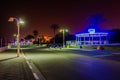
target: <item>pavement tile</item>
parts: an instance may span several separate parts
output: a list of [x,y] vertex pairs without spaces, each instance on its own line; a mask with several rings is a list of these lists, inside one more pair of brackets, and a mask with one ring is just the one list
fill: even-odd
[[[7,54],[3,53],[5,54],[1,53],[0,52],[0,56],[2,56],[2,59],[0,59],[0,80],[35,80],[31,70],[29,68],[25,60],[21,54],[21,57],[15,57],[16,53],[13,53],[13,55],[12,52],[10,56],[10,53],[5,53]],[[11,56],[12,54],[13,56]]]

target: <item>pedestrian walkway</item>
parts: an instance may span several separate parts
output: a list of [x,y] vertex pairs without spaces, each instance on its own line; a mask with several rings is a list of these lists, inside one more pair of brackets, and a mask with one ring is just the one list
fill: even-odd
[[33,75],[26,62],[24,57],[22,55],[19,57],[15,57],[18,55],[15,53],[11,52],[7,53],[9,52],[3,52],[1,53],[0,54],[0,80],[35,80]]

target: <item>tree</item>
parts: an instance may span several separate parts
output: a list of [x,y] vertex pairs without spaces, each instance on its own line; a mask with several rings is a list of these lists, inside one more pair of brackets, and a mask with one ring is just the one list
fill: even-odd
[[[56,43],[59,44],[57,43],[62,44],[63,42],[63,33],[60,32],[56,34],[55,37]],[[69,34],[69,32],[65,32],[64,36],[65,38],[65,42],[68,40],[75,40],[77,38],[73,35]],[[53,39],[52,38],[52,40],[53,40]]]
[[120,33],[120,29],[111,29],[113,30],[109,30],[109,37],[108,35],[109,39],[109,43],[120,43],[120,36],[119,38]]
[[38,35],[38,31],[36,30],[34,30],[33,33],[34,36],[37,36]]
[[36,42],[37,40],[38,34],[39,34],[37,30],[34,30],[33,33],[35,40]]
[[37,30],[35,30],[33,31],[34,39],[35,39],[34,44],[39,44],[38,41],[39,43],[38,38],[38,34],[39,34]]
[[28,34],[25,38],[25,40],[29,40],[34,39],[34,36],[33,36],[29,34],[29,36]]
[[59,29],[59,25],[57,24],[53,24],[49,27],[51,27],[52,30],[53,28],[54,39],[54,43],[55,45],[55,40],[56,30]]

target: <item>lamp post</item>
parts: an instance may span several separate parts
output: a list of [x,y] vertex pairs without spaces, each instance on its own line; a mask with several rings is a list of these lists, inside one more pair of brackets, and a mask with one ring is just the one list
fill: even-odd
[[12,17],[10,17],[8,21],[13,22],[15,20],[17,28],[17,57],[21,56],[20,55],[20,24],[21,24],[25,23],[20,19]]
[[65,48],[65,32],[68,32],[68,29],[60,29],[60,33],[61,31],[63,35],[63,48]]

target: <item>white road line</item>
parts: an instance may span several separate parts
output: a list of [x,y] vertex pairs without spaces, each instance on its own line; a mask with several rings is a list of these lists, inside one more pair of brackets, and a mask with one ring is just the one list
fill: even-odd
[[33,73],[34,76],[36,80],[40,80],[36,73]]
[[36,80],[41,80],[38,76],[34,71],[27,58],[24,54],[22,51],[22,53],[23,55],[26,60],[26,62],[31,70],[33,75],[35,79]]
[[32,67],[28,61],[26,61],[30,69],[32,70]]

